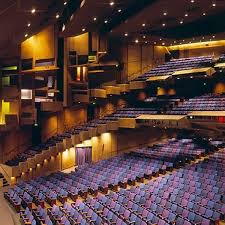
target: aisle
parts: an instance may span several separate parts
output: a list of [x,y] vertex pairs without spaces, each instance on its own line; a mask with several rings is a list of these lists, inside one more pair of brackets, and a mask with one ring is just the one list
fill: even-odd
[[14,210],[11,208],[10,207],[6,201],[5,201],[3,193],[8,189],[5,188],[1,188],[0,191],[0,225],[20,225],[18,213],[17,215]]

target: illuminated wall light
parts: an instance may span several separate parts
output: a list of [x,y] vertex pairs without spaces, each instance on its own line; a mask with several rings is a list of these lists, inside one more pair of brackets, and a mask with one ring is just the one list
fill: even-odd
[[47,163],[49,161],[46,159],[45,158],[44,163]]
[[185,17],[188,17],[188,13],[187,14],[186,12]]
[[181,19],[180,24],[183,24],[183,20],[182,21]]
[[167,16],[167,12],[164,12],[163,15],[166,16]]
[[205,16],[206,16],[206,13],[204,11],[202,15]]
[[144,27],[147,25],[144,23],[141,25]]
[[204,86],[206,86],[206,83],[204,83]]
[[65,0],[64,5],[67,5],[67,1],[66,2]]
[[158,39],[161,41],[162,41],[162,38]]
[[154,42],[155,46],[157,43],[158,42]]
[[144,35],[143,38],[144,39],[147,37]]
[[27,27],[30,27],[31,25],[31,23],[29,23],[28,22]]
[[64,23],[62,27],[62,32],[65,31],[66,26],[65,25]]
[[56,15],[56,19],[60,19],[58,18],[60,17],[58,13]]
[[24,171],[23,173],[22,171],[22,176],[25,175]]
[[111,7],[112,6],[115,4],[115,3],[113,1],[109,3]]
[[139,40],[137,39],[136,38],[135,43],[139,43]]
[[215,7],[216,7],[216,3],[212,3],[212,6]]
[[120,9],[118,9],[119,14],[122,10]]
[[107,24],[108,22],[108,20],[105,20],[104,23]]
[[128,36],[128,33],[125,33],[124,36]]
[[97,17],[94,17],[93,20],[96,21],[97,19]]
[[196,0],[191,0],[191,3],[194,3],[195,1]]
[[82,28],[82,32],[83,32],[87,29],[84,28]]
[[164,46],[165,44],[163,41],[162,45]]
[[23,36],[25,36],[25,38],[29,36],[28,35],[27,33]]
[[28,169],[31,171],[32,171],[32,168]]
[[38,164],[37,163],[37,167],[40,167],[42,165]]
[[167,25],[164,23],[161,25],[164,27]]

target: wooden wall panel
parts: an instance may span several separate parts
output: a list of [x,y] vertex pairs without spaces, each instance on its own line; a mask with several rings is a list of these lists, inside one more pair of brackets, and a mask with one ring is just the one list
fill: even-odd
[[78,55],[88,55],[89,51],[89,47],[88,49],[89,43],[89,34],[87,33],[85,33],[74,37],[68,38],[69,46],[69,50],[72,51],[76,51]]
[[25,41],[21,44],[21,57],[22,59],[26,59],[33,58],[34,60],[41,59],[55,58],[55,33],[54,26],[50,26],[48,27],[39,33],[31,37]]

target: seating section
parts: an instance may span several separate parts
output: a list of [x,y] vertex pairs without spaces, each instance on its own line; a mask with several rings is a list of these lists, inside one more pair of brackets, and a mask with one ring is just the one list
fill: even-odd
[[[160,224],[164,225],[171,224],[183,225],[200,224],[208,225],[215,224],[224,219],[225,209],[225,177],[224,173],[225,153],[225,149],[215,152],[208,157],[195,163],[187,164],[185,160],[183,166],[169,173],[164,172],[173,169],[175,161],[188,158],[192,160],[201,158],[209,153],[208,148],[204,149],[198,144],[198,141],[190,139],[172,139],[164,143],[156,145],[151,148],[138,150],[133,153],[120,156],[94,164],[82,166],[76,171],[69,174],[57,173],[47,177],[43,177],[27,182],[23,182],[8,191],[4,196],[18,209],[19,202],[25,210],[20,213],[21,219],[23,223],[38,224],[48,224],[46,225],[59,224],[69,225],[76,224],[119,224],[123,225],[130,224],[140,225],[155,224]],[[222,146],[223,142],[210,140],[210,143]],[[46,208],[41,202],[48,202],[52,207]],[[33,210],[31,204],[32,200],[38,206]],[[143,183],[142,177],[149,178],[148,182]],[[57,200],[63,202],[62,206],[57,205]],[[84,200],[78,199],[78,195],[82,196]],[[92,194],[92,196],[85,194],[85,192]],[[161,173],[165,174],[162,176],[157,176]],[[70,197],[73,201],[67,201]],[[151,180],[152,175],[156,178]],[[132,186],[128,188],[127,183]],[[44,197],[39,196],[41,192]],[[142,155],[147,153],[147,157]],[[120,185],[120,189],[116,188]]]
[[200,96],[188,100],[169,111],[168,110],[167,114],[173,114],[184,115],[189,113],[193,111],[225,111],[225,94],[209,94],[198,97]]
[[184,70],[195,69],[199,68],[210,67],[212,64],[212,60],[213,62],[212,56],[203,56],[199,57],[195,57],[187,58],[175,59],[168,62],[155,68],[148,72],[142,75],[135,79],[137,81],[144,81],[153,76],[172,75],[174,72]]

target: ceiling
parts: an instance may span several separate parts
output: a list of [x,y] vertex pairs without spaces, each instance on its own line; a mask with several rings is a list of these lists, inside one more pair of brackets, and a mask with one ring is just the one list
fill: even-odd
[[[220,39],[221,37],[221,33],[225,31],[225,0],[219,0],[216,1],[212,0],[150,0],[111,0],[107,1],[101,0],[86,0],[83,6],[76,11],[69,22],[66,24],[64,32],[60,33],[64,36],[72,36],[83,32],[96,30],[102,33],[107,33],[111,36],[122,40],[144,42],[161,44],[164,42],[171,43],[175,40],[189,39],[193,37],[210,36],[215,36],[216,33],[220,33]],[[115,3],[110,5],[112,1]]]

